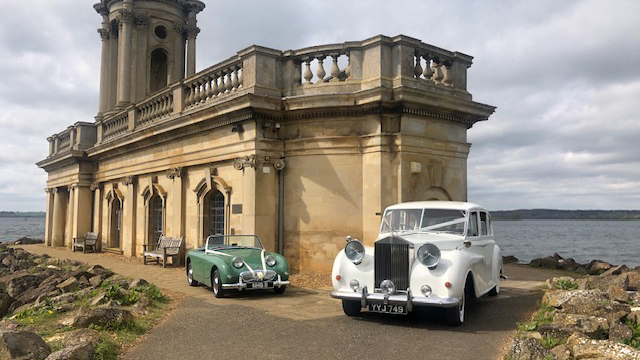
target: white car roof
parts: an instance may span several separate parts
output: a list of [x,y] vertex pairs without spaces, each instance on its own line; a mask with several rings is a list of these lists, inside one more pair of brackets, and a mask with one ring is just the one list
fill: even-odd
[[463,210],[467,211],[474,210],[482,210],[487,211],[486,209],[479,205],[472,203],[467,202],[449,201],[415,201],[413,202],[406,202],[397,204],[387,207],[385,211],[387,210],[400,209],[422,209],[426,208],[433,209],[440,209]]

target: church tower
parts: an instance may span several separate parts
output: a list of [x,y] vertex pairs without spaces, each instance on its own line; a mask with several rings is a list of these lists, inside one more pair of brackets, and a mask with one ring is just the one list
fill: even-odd
[[203,2],[196,0],[101,0],[93,7],[102,17],[102,27],[98,30],[102,40],[101,75],[100,80],[99,118],[109,112],[126,108],[130,104],[138,102],[171,84],[195,73],[196,61],[196,37],[199,32],[195,16],[206,7]]

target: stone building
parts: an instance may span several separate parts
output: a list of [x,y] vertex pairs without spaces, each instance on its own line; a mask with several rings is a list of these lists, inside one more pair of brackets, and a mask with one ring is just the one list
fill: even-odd
[[102,17],[102,54],[99,110],[94,122],[78,122],[49,138],[49,155],[37,165],[47,171],[46,245],[71,247],[72,239],[93,230],[100,233],[102,250],[140,257],[143,244],[155,243],[160,235],[183,237],[186,250],[201,245],[209,234],[258,234],[268,250],[284,252],[295,270],[328,271],[347,234],[371,244],[378,232],[381,211],[392,203],[415,200],[467,200],[467,130],[493,113],[494,107],[475,102],[466,88],[471,56],[442,49],[406,36],[377,36],[363,40],[283,51],[257,46],[244,49],[225,60],[195,74],[197,15],[205,6],[198,0],[103,0],[93,7]]

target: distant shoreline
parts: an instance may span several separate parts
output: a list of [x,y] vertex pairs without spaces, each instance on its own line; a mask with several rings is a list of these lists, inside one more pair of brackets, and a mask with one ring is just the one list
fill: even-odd
[[45,218],[47,213],[43,212],[20,212],[4,211],[0,211],[0,218]]

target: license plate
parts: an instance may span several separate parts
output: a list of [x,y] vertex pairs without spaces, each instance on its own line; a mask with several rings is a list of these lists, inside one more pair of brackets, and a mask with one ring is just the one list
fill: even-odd
[[265,283],[259,282],[255,282],[257,283],[253,283],[252,286],[253,289],[261,289],[265,288]]
[[407,310],[406,306],[401,305],[379,304],[368,304],[368,310],[374,312],[382,313],[399,314],[407,314]]

